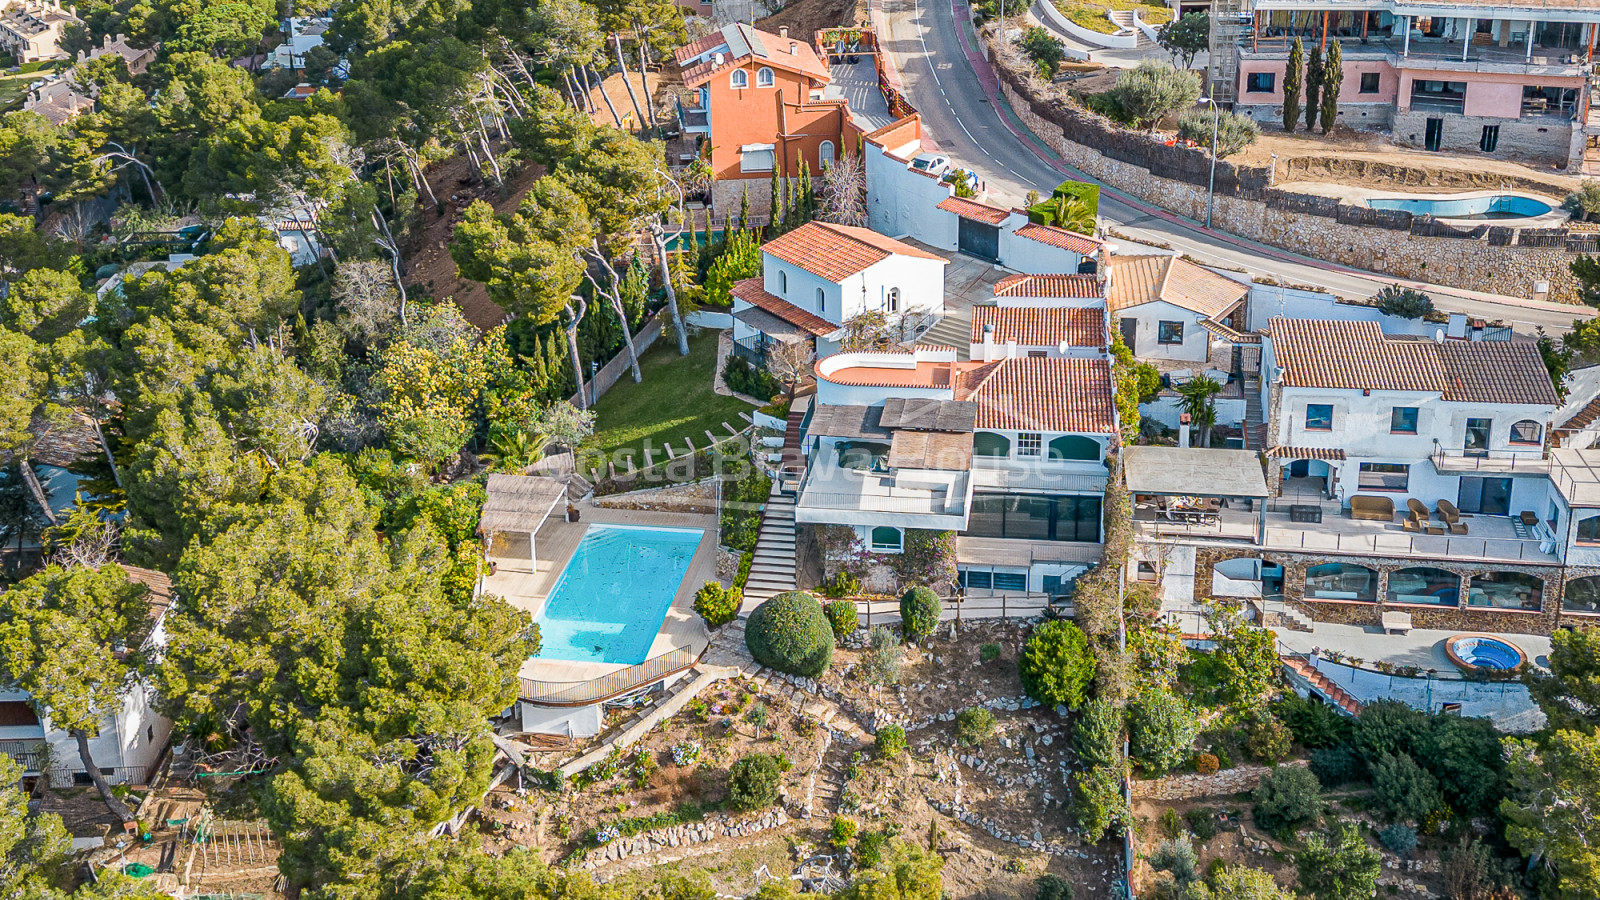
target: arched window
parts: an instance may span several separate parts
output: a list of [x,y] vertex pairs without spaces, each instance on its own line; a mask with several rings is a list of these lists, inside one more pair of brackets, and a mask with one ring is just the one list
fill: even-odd
[[762,67],[757,72],[757,87],[772,87],[774,83],[774,75],[773,70],[767,67]]
[[1378,572],[1364,566],[1345,563],[1331,563],[1308,567],[1306,571],[1305,596],[1309,599],[1353,600],[1371,602],[1377,599]]
[[733,89],[744,89],[748,87],[749,81],[748,71],[739,69],[732,72],[730,78],[730,84]]
[[835,146],[833,142],[825,140],[820,143],[819,150],[819,161],[822,168],[827,168],[834,162],[835,156]]
[[889,289],[887,293],[887,310],[890,312],[898,312],[900,303],[900,290],[897,286]]
[[815,289],[814,299],[815,301],[815,307],[818,312],[825,312],[826,305],[825,300],[825,294],[823,289],[819,287]]
[[1458,606],[1462,579],[1459,574],[1434,567],[1412,567],[1397,570],[1389,574],[1386,597],[1388,603]]
[[1567,581],[1563,595],[1563,611],[1570,612],[1592,614],[1600,614],[1600,576],[1587,576]]
[[1099,461],[1101,452],[1100,444],[1092,439],[1075,435],[1065,435],[1049,442],[1048,459]]
[[901,552],[903,548],[903,539],[901,530],[895,527],[879,526],[871,528],[870,537],[870,549],[874,552]]
[[1600,515],[1594,515],[1578,521],[1576,532],[1576,540],[1580,543],[1591,543],[1600,544]]
[[974,434],[973,447],[973,455],[976,456],[1005,458],[1010,456],[1011,441],[1005,436],[991,432],[978,432]]
[[1517,572],[1497,571],[1473,577],[1470,581],[1467,596],[1466,607],[1535,610],[1541,609],[1543,582],[1539,577]]
[[778,273],[779,275],[779,280],[780,294],[786,295],[788,287],[787,282],[787,275],[786,271],[780,269]]
[[1532,420],[1521,420],[1511,425],[1510,442],[1514,444],[1528,444],[1537,445],[1541,443],[1541,427],[1539,423]]

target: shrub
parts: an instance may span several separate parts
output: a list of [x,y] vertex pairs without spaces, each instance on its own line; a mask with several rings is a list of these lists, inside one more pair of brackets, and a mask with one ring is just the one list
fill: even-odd
[[1220,763],[1216,755],[1209,753],[1198,753],[1194,759],[1194,766],[1197,773],[1203,775],[1209,775],[1214,774],[1220,769]]
[[893,758],[906,750],[907,746],[906,730],[900,725],[889,724],[884,726],[878,730],[875,736],[875,754],[882,759]]
[[1313,824],[1322,816],[1325,806],[1317,780],[1310,772],[1302,768],[1278,766],[1267,773],[1253,795],[1254,805],[1253,816],[1256,824],[1264,830],[1280,834],[1292,832],[1299,827]]
[[901,676],[903,653],[902,647],[894,632],[884,626],[875,626],[868,637],[869,648],[866,656],[862,663],[863,677],[869,684],[886,685],[898,684]]
[[1158,871],[1170,872],[1179,883],[1187,883],[1195,878],[1198,862],[1197,857],[1191,844],[1183,840],[1174,839],[1164,841],[1149,855],[1148,860],[1151,866]]
[[986,664],[999,659],[1002,654],[1002,647],[997,643],[985,643],[979,647],[979,656],[980,662]]
[[1176,69],[1169,62],[1145,58],[1135,68],[1122,71],[1110,92],[1118,105],[1137,125],[1153,127],[1166,113],[1193,105],[1201,93],[1200,81],[1193,73]]
[[1277,763],[1290,754],[1292,740],[1289,730],[1268,712],[1260,712],[1251,717],[1247,727],[1246,748],[1252,758],[1260,762],[1270,765]]
[[1325,788],[1333,788],[1360,780],[1365,776],[1365,765],[1360,756],[1347,745],[1314,750],[1310,757],[1310,770]]
[[768,399],[782,392],[782,387],[772,375],[763,369],[755,367],[742,357],[736,354],[730,354],[724,366],[723,377],[728,387],[737,392],[761,399]]
[[859,626],[859,619],[857,609],[854,601],[846,600],[834,600],[824,605],[824,612],[836,640],[840,640],[854,633]]
[[1206,808],[1192,808],[1185,813],[1185,821],[1191,833],[1203,844],[1207,842],[1219,832],[1216,815],[1213,810]]
[[1114,827],[1129,820],[1130,812],[1121,789],[1121,773],[1117,767],[1097,766],[1078,773],[1074,777],[1076,819],[1085,840],[1096,844]]
[[1331,840],[1320,833],[1311,835],[1295,858],[1301,890],[1322,900],[1351,900],[1374,897],[1377,878],[1381,873],[1382,854],[1369,847],[1357,827],[1352,824],[1342,824],[1331,834]]
[[1059,876],[1052,874],[1046,874],[1040,876],[1035,883],[1036,891],[1035,900],[1073,900],[1073,891],[1071,883]]
[[[1260,126],[1250,117],[1234,112],[1223,112],[1215,116],[1217,158],[1224,158],[1239,152],[1257,141],[1260,135]],[[1178,120],[1178,132],[1179,136],[1209,150],[1211,145],[1213,128],[1213,112],[1209,109],[1196,108],[1183,113]]]
[[1089,650],[1086,635],[1074,624],[1061,619],[1041,624],[1029,637],[1019,661],[1019,671],[1024,691],[1032,698],[1042,703],[1076,708],[1084,702],[1095,671],[1095,659]]
[[1600,181],[1585,179],[1577,190],[1566,197],[1562,205],[1564,209],[1579,219],[1600,219]]
[[1332,747],[1349,739],[1353,726],[1353,720],[1339,712],[1330,704],[1311,701],[1287,691],[1273,706],[1273,712],[1289,729],[1295,741],[1307,748]]
[[810,593],[794,591],[779,594],[762,603],[750,616],[746,631],[746,645],[756,661],[780,672],[814,678],[825,670],[831,661],[835,643],[831,626],[819,602]]
[[1074,735],[1075,748],[1080,759],[1086,767],[1114,767],[1121,762],[1124,724],[1124,712],[1107,699],[1097,698],[1085,704],[1076,724]]
[[847,848],[858,832],[858,823],[851,819],[836,815],[831,821],[829,844],[837,849],[842,850]]
[[1199,720],[1187,702],[1168,691],[1156,690],[1147,692],[1129,705],[1128,714],[1131,756],[1150,774],[1159,775],[1187,761],[1191,755],[1191,746],[1199,730]]
[[696,594],[694,602],[694,610],[703,617],[710,628],[716,628],[729,622],[736,618],[742,601],[742,592],[737,588],[723,588],[718,582],[707,582]]
[[1418,845],[1418,837],[1415,829],[1409,826],[1401,824],[1393,824],[1378,832],[1379,842],[1386,848],[1393,852],[1402,856],[1408,856]]
[[1384,288],[1377,294],[1376,298],[1378,310],[1384,314],[1413,319],[1424,319],[1434,314],[1435,310],[1431,296],[1421,291],[1395,284]]
[[888,843],[889,835],[882,831],[861,832],[858,836],[854,855],[857,867],[861,869],[869,869],[875,867],[882,862],[884,849]]
[[752,811],[769,807],[777,803],[782,774],[787,767],[787,760],[776,754],[755,753],[746,756],[735,762],[730,771],[728,805],[736,811]]
[[900,599],[900,610],[903,633],[908,640],[917,640],[931,635],[938,624],[942,605],[938,596],[929,588],[919,585],[908,590]]
[[1418,765],[1409,754],[1383,754],[1373,766],[1373,784],[1375,801],[1396,821],[1422,822],[1433,811],[1441,808],[1444,804],[1437,779]]
[[1059,64],[1065,57],[1064,44],[1043,27],[1035,26],[1030,28],[1024,33],[1021,43],[1022,48],[1035,63],[1040,75],[1047,80],[1054,75]]
[[753,563],[753,551],[743,551],[741,555],[738,570],[733,581],[733,586],[742,592],[747,583]]
[[978,746],[986,742],[993,734],[996,724],[995,715],[986,707],[969,707],[956,713],[954,731],[957,741],[964,746]]
[[841,598],[855,596],[861,592],[861,585],[859,579],[849,571],[841,570],[822,584],[822,593],[831,598]]
[[1169,807],[1163,811],[1159,819],[1159,823],[1161,834],[1170,839],[1179,837],[1182,832],[1181,820],[1176,810]]

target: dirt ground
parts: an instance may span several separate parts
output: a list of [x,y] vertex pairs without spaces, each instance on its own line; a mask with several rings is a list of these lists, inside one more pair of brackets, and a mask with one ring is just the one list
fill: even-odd
[[[603,79],[604,95],[598,85],[589,92],[594,108],[591,116],[596,124],[615,127],[616,123],[605,103],[605,95],[609,96],[625,128],[632,130],[638,129],[639,117],[635,111],[629,92],[630,86],[642,109],[646,101],[637,71],[631,71],[625,85],[622,73],[615,73]],[[645,73],[650,96],[657,112],[658,122],[671,124],[671,96],[682,83],[675,71],[669,76],[655,70]]]
[[784,5],[777,13],[757,21],[755,25],[759,29],[776,34],[780,25],[789,27],[791,36],[803,36],[809,40],[816,31],[825,28],[849,25],[866,24],[869,20],[866,3],[862,0],[795,0]]
[[[968,623],[953,641],[946,630],[920,648],[907,648],[898,687],[868,688],[861,674],[863,651],[841,648],[820,683],[825,690],[819,699],[780,680],[716,684],[674,718],[623,755],[615,776],[563,797],[537,790],[497,792],[483,813],[491,851],[500,852],[515,844],[537,848],[551,861],[596,845],[584,837],[599,824],[672,810],[687,803],[716,804],[726,796],[726,768],[748,752],[784,753],[792,764],[781,787],[789,824],[743,837],[726,837],[689,848],[676,848],[599,865],[596,877],[621,882],[652,877],[666,865],[708,868],[718,891],[740,895],[754,889],[758,869],[783,877],[816,853],[831,854],[826,831],[836,813],[859,821],[862,831],[885,830],[925,846],[931,841],[945,858],[944,889],[952,899],[1031,897],[1036,877],[1049,870],[1077,884],[1079,899],[1108,897],[1119,874],[1117,845],[1084,846],[1072,831],[1065,782],[1076,763],[1070,747],[1071,723],[1047,708],[1021,708],[1015,655],[1025,632],[1016,624]],[[947,716],[968,702],[995,701],[996,734],[980,748],[959,747]],[[907,724],[909,752],[893,760],[875,760],[867,732],[890,719]],[[1002,835],[1066,847],[1056,856],[996,837],[949,814],[958,808],[989,822]],[[698,762],[675,766],[672,749],[692,741],[701,747]],[[758,703],[766,707],[768,723],[759,735],[746,716]],[[1002,646],[1000,659],[980,664],[979,647],[990,642]],[[534,760],[545,768],[573,754],[568,750]],[[733,815],[743,822],[759,814]]]

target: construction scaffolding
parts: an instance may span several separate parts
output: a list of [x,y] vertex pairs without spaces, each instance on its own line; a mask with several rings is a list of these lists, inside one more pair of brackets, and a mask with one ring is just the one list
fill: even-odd
[[1211,26],[1208,53],[1208,94],[1214,101],[1231,109],[1237,101],[1239,49],[1246,35],[1250,33],[1254,15],[1253,0],[1213,0],[1210,21]]

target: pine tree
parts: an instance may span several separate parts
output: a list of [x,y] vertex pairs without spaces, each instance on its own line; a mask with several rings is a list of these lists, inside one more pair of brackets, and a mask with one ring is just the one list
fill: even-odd
[[1324,74],[1322,83],[1321,128],[1323,134],[1329,133],[1336,123],[1340,88],[1344,77],[1342,67],[1342,50],[1339,41],[1335,40],[1329,49],[1324,66]]
[[1303,44],[1301,38],[1296,36],[1292,44],[1284,77],[1284,98],[1282,110],[1282,122],[1284,130],[1293,133],[1297,128],[1301,110],[1300,103],[1304,77],[1305,60]]
[[1319,46],[1313,45],[1306,68],[1306,97],[1304,109],[1306,127],[1308,131],[1315,129],[1320,115],[1321,87],[1325,75],[1322,54]]
[[[769,236],[776,233],[783,216],[786,211],[783,206],[781,191],[782,185],[776,167],[771,177],[768,228]],[[744,226],[741,221],[741,231]]]

